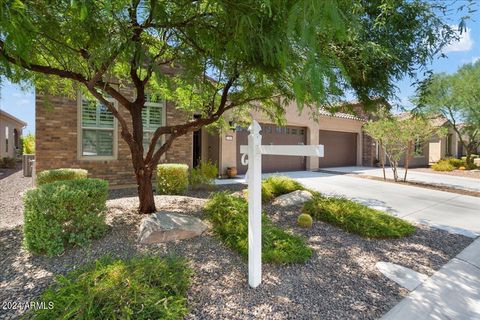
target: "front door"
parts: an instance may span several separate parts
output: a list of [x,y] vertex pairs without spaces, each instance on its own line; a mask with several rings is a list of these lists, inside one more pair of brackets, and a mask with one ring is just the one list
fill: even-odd
[[198,130],[193,132],[193,167],[197,167],[200,163],[201,159],[201,130]]

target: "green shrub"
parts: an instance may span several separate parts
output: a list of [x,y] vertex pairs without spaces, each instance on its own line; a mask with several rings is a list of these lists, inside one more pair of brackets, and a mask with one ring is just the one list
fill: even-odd
[[448,161],[450,160],[441,160],[431,166],[432,169],[436,171],[452,171],[456,168]]
[[463,167],[465,168],[463,169],[469,170],[476,169],[478,166],[474,163],[474,159],[478,158],[479,156],[475,154],[472,154],[471,157],[471,162],[469,163],[466,162],[466,156],[461,157],[461,158],[464,163]]
[[151,256],[146,256],[125,260],[115,260],[108,257],[104,257],[89,265],[66,275],[57,277],[56,281],[39,297],[39,302],[52,303],[53,309],[45,308],[33,309],[27,316],[37,319],[182,319],[188,314],[187,303],[187,292],[192,272],[186,265],[185,260],[170,258],[165,259]]
[[298,190],[303,190],[305,189],[302,184],[288,177],[282,176],[271,176],[262,182],[262,202],[266,203],[270,201],[274,198],[279,196],[285,194]]
[[35,137],[33,134],[29,133],[28,135],[22,137],[22,154],[35,154]]
[[313,220],[311,216],[308,214],[302,213],[304,214],[300,214],[297,220],[297,224],[301,227],[304,228],[311,228],[313,224]]
[[182,164],[159,164],[157,167],[157,193],[160,194],[175,195],[179,195],[183,194],[187,191],[188,185],[188,165]]
[[[213,225],[213,231],[224,243],[244,257],[248,257],[248,202],[243,198],[234,196],[225,192],[220,192],[212,195],[205,207],[205,213]],[[307,246],[302,238],[292,235],[277,227],[263,214],[262,217],[262,259],[264,262],[283,263],[302,263],[308,260],[312,254],[312,250]]]
[[17,162],[15,158],[7,157],[2,157],[4,158],[0,159],[0,168],[15,168],[17,163]]
[[60,169],[46,170],[38,173],[36,178],[36,182],[37,186],[43,185],[57,181],[74,180],[87,178],[88,174],[88,171],[83,169],[61,168]]
[[24,243],[27,250],[38,254],[45,253],[50,256],[62,253],[67,245],[77,245],[84,246],[89,244],[91,240],[102,236],[106,230],[105,216],[108,185],[106,181],[98,179],[76,179],[78,180],[59,181],[43,185],[35,189],[29,190],[24,197]]
[[206,162],[205,161],[201,161],[198,167],[191,170],[190,177],[190,185],[194,187],[210,186],[213,185],[214,180],[218,174],[218,169],[216,165],[210,161]]
[[466,165],[466,160],[459,159],[455,158],[447,158],[448,163],[450,164],[457,169],[461,167],[465,167]]
[[373,209],[361,204],[342,198],[330,197],[316,196],[306,202],[303,208],[303,212],[310,214],[313,218],[330,223],[343,229],[349,232],[372,238],[396,238],[410,235],[415,231],[415,227],[409,223],[405,221],[378,210]]

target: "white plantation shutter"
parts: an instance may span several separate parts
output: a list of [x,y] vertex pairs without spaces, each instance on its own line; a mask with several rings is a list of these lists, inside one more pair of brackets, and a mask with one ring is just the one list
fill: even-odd
[[113,128],[114,126],[114,117],[112,113],[107,109],[107,107],[102,104],[97,108],[98,116],[98,126],[104,128]]
[[162,119],[163,107],[149,107],[149,128],[155,128],[155,129],[161,126],[162,124]]
[[[154,133],[157,128],[163,126],[165,123],[164,114],[164,110],[165,106],[164,101],[155,96],[156,95],[145,94],[146,100],[145,106],[142,112],[142,119],[144,132],[143,135],[143,143],[144,153],[148,152],[149,146]],[[158,141],[156,147],[156,151],[163,143],[163,136]]]
[[113,115],[106,106],[100,103],[96,100],[89,100],[82,98],[81,107],[82,146],[81,155],[83,156],[110,157],[114,155],[114,122],[115,120]]
[[85,100],[82,99],[82,127],[95,127],[97,123],[96,116],[96,105],[93,101],[89,101]]

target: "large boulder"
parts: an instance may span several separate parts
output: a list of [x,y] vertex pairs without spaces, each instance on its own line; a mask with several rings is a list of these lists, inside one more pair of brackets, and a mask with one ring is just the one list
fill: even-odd
[[200,235],[207,230],[208,226],[199,219],[192,216],[171,212],[161,211],[150,215],[142,220],[139,232],[139,242],[145,244],[157,243],[191,238]]
[[294,205],[298,205],[302,204],[311,199],[312,199],[312,193],[308,191],[304,190],[297,190],[290,193],[279,196],[274,199],[272,203],[273,205],[286,206]]

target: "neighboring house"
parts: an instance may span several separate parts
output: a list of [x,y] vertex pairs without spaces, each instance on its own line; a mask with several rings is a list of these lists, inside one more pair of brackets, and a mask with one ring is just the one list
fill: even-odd
[[[442,137],[434,136],[427,142],[423,144],[419,143],[414,145],[414,149],[409,162],[409,167],[426,167],[446,157],[453,157],[458,158],[465,154],[464,149],[461,143],[458,135],[454,130],[452,124],[446,119],[442,117],[439,117],[429,120],[434,127],[443,127],[447,128],[447,134]],[[398,164],[403,167],[405,161],[404,157]],[[404,117],[410,115],[402,114],[398,117]],[[381,151],[377,150],[377,154],[379,155]],[[388,164],[388,159],[385,160],[386,164]]]
[[[36,99],[36,168],[37,172],[49,169],[66,167],[87,169],[90,176],[107,179],[112,187],[135,185],[135,180],[131,162],[131,156],[128,146],[120,136],[117,121],[106,108],[96,101],[89,101],[79,95],[75,101],[65,97],[48,97],[48,108],[45,107],[46,97],[38,95]],[[299,170],[313,170],[324,167],[355,165],[373,166],[375,151],[375,142],[361,131],[364,120],[345,113],[332,114],[322,111],[317,122],[311,119],[307,110],[298,115],[296,104],[291,104],[286,111],[286,127],[275,126],[259,113],[252,114],[262,125],[263,144],[323,144],[325,148],[325,158],[308,157],[263,156],[263,168],[265,172],[275,172]],[[177,139],[160,162],[175,162],[195,166],[202,160],[209,160],[218,164],[220,174],[225,174],[227,167],[237,167],[239,173],[245,173],[246,167],[241,164],[240,145],[247,144],[247,129],[233,126],[233,130],[219,135],[209,134],[205,128]],[[158,101],[148,103],[144,115],[145,138],[149,139],[152,133],[158,126],[182,123],[187,119],[187,115],[174,107],[172,102]],[[120,108],[126,119],[130,119],[125,108]],[[131,92],[124,88],[124,93]]]
[[20,138],[21,138],[23,129],[27,124],[27,123],[0,109],[0,158],[6,157],[13,158],[20,154],[21,142]]
[[441,138],[437,137],[433,137],[425,146],[425,155],[428,155],[428,163],[424,163],[425,165],[432,164],[438,161],[443,158],[449,157],[453,157],[458,158],[464,155],[465,151],[458,135],[453,128],[452,124],[446,118],[439,117],[439,118],[431,120],[434,125],[438,127],[444,127],[448,129],[446,136]]

